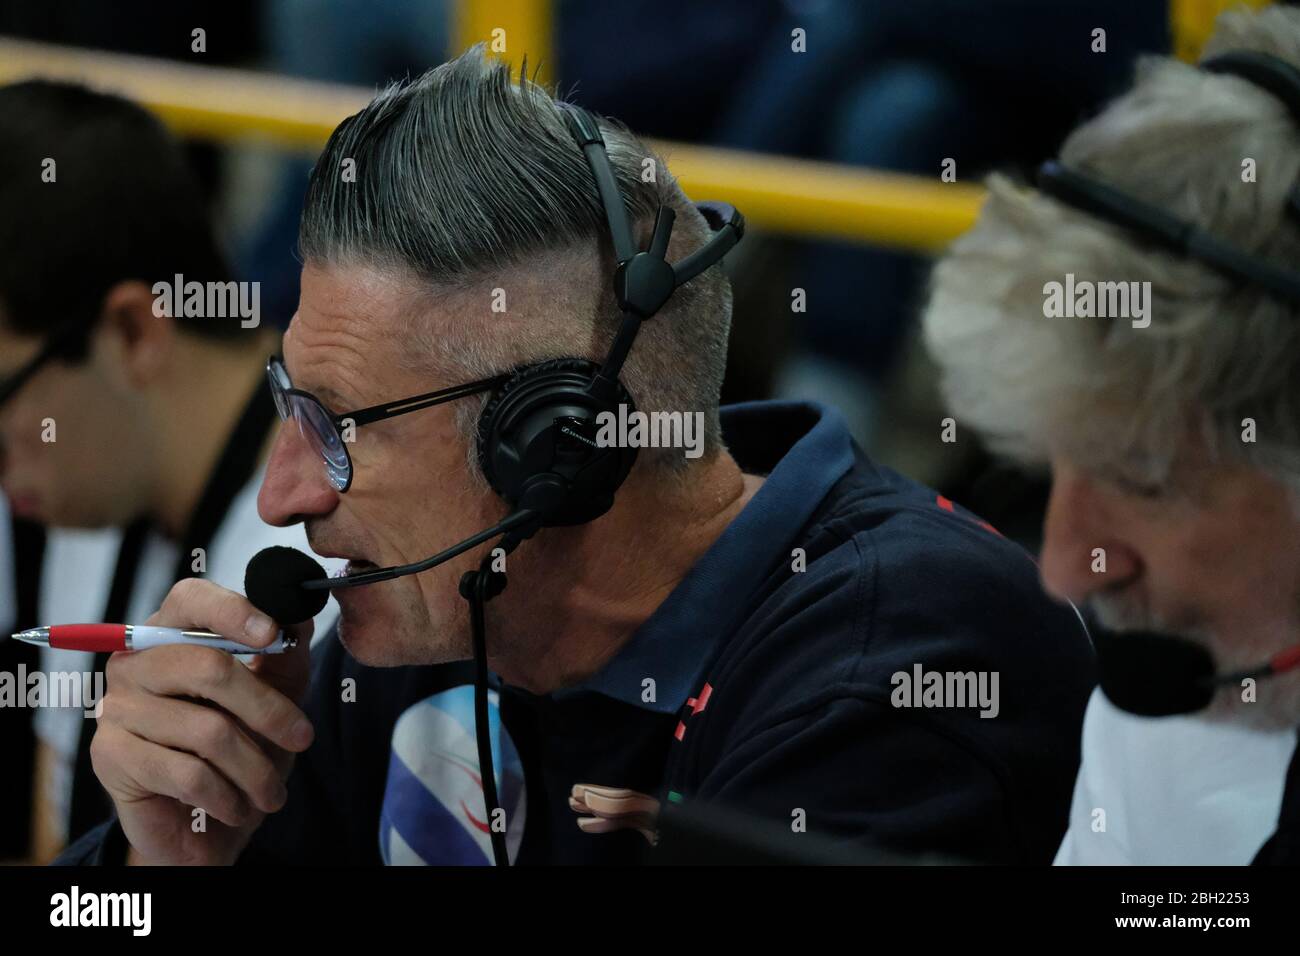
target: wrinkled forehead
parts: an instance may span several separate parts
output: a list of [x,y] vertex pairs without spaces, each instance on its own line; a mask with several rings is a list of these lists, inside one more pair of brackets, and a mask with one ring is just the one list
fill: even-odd
[[429,309],[427,297],[411,278],[395,271],[362,264],[322,264],[309,261],[303,268],[299,307],[286,333],[282,352],[294,386],[340,404],[376,392],[386,394],[403,373],[402,351],[407,345],[412,322]]

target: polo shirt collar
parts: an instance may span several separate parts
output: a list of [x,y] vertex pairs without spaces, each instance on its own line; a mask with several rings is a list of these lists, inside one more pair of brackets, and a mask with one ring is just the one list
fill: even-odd
[[[831,407],[809,402],[753,402],[723,407],[720,412],[724,442],[744,472],[766,475],[766,480],[747,505],[610,662],[584,682],[552,693],[557,701],[592,691],[646,710],[668,714],[678,712],[696,686],[719,643],[731,635],[746,612],[751,597],[777,563],[791,560],[790,546],[830,490],[854,464],[853,444],[843,418]],[[642,700],[646,678],[654,679],[655,701]]]

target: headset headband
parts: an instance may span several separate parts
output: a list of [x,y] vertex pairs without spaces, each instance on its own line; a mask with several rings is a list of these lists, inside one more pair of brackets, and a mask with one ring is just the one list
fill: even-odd
[[731,205],[717,202],[695,204],[714,232],[708,243],[676,264],[665,261],[675,213],[669,206],[659,206],[648,251],[639,250],[606,147],[595,119],[587,111],[572,104],[560,103],[565,122],[586,158],[594,178],[605,215],[618,265],[614,278],[614,290],[623,318],[608,356],[591,385],[592,395],[606,398],[615,393],[618,377],[642,321],[655,315],[678,288],[714,264],[742,238],[744,230],[744,217]]
[[[1147,242],[1206,265],[1230,279],[1259,287],[1269,294],[1300,304],[1300,272],[1260,259],[1244,249],[1220,239],[1198,225],[1141,200],[1106,183],[1052,160],[1039,167],[1037,182],[1040,190],[1066,205],[1137,234]],[[1295,123],[1300,127],[1300,70],[1277,57],[1258,51],[1231,51],[1207,60],[1200,66],[1209,72],[1237,76],[1272,94],[1286,105]],[[1293,187],[1288,198],[1287,212],[1300,221],[1300,187]]]

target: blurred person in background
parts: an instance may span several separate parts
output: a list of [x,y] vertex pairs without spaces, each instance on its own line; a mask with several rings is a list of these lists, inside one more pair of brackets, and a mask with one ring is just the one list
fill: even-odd
[[[1300,640],[1300,312],[1295,303],[1184,255],[1154,247],[1129,230],[998,176],[978,224],[937,268],[924,328],[959,427],[977,430],[994,450],[1024,463],[1051,466],[1052,484],[1041,556],[1041,582],[1058,599],[1088,604],[1102,624],[1116,631],[1149,629],[1180,634],[1212,650],[1221,673],[1250,668]],[[1300,772],[1295,754],[1300,711],[1300,675],[1293,671],[1259,681],[1254,697],[1233,681],[1197,716],[1148,718],[1121,713],[1098,689],[1089,703],[1069,832],[1058,855],[1059,863],[1214,864],[1300,862]],[[1293,269],[1300,260],[1300,219],[1293,195],[1300,169],[1300,125],[1283,101],[1254,82],[1167,59],[1145,61],[1136,85],[1065,141],[1060,162],[1194,225],[1262,261]],[[1047,317],[1046,295],[1069,274],[1082,281],[1149,282],[1147,327],[1127,318]],[[1205,54],[1259,50],[1300,66],[1300,10],[1225,13]],[[1245,161],[1257,166],[1257,177],[1242,175]]]
[[[139,624],[176,580],[196,574],[238,589],[247,559],[267,543],[306,546],[302,529],[266,527],[256,514],[256,492],[276,420],[264,373],[267,356],[278,349],[278,332],[260,327],[255,313],[226,314],[206,292],[197,311],[172,294],[160,299],[154,284],[227,283],[233,278],[217,243],[205,204],[179,146],[150,113],[126,100],[63,83],[32,81],[0,87],[0,469],[0,486],[15,516],[49,526],[33,618],[14,625],[99,622]],[[109,805],[87,762],[91,724],[74,708],[3,709],[5,749],[19,760],[35,734],[36,796],[29,843],[36,859],[50,858],[68,835],[101,818]],[[103,662],[81,652],[41,649],[41,671],[103,671]],[[3,817],[9,847],[21,846],[29,819]],[[23,569],[30,593],[30,563],[39,557],[28,547]],[[241,290],[241,305],[256,303],[255,290]],[[333,608],[319,619],[323,629],[331,623]]]
[[[0,35],[97,51],[111,51],[201,65],[224,66],[253,66],[257,61],[262,45],[258,12],[267,0],[187,0],[182,4],[171,0],[117,0],[111,4],[96,0],[10,0],[0,5]],[[180,144],[205,198],[211,199],[222,192],[227,177],[226,152],[216,143],[188,138]],[[195,30],[202,30],[202,46],[196,45]]]

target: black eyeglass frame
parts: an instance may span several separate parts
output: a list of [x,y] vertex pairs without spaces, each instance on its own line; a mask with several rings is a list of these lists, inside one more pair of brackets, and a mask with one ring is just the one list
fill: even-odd
[[[334,427],[346,460],[346,480],[341,488],[330,481],[339,493],[346,493],[352,484],[354,468],[347,442],[342,438],[342,431],[348,424],[359,427],[495,389],[510,379],[512,373],[504,373],[493,377],[430,392],[391,402],[383,403],[344,413],[333,413],[325,403],[312,393],[292,386],[292,381],[281,356],[272,355],[267,359],[266,371],[273,394],[280,392],[287,397],[297,396],[316,405]],[[288,388],[276,381],[276,367],[283,373],[283,380],[290,383]],[[283,422],[293,415],[285,416],[277,401],[277,410]],[[325,461],[327,476],[329,471],[329,462]]]

